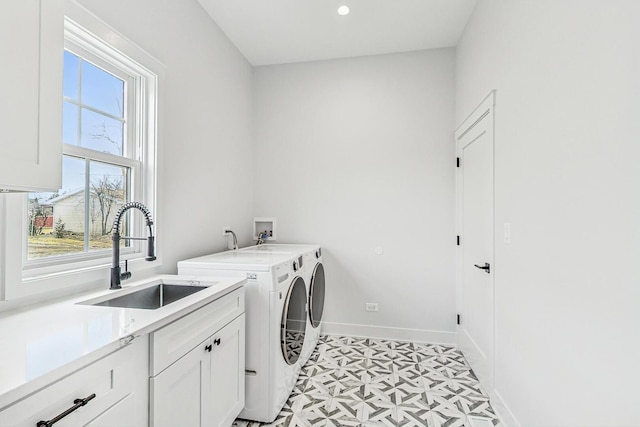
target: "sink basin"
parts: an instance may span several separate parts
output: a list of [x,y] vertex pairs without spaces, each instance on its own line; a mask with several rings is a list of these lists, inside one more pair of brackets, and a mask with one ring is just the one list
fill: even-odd
[[124,308],[147,309],[153,310],[165,306],[197,292],[206,289],[206,286],[183,285],[168,284],[163,283],[149,287],[124,295],[96,303],[89,304],[95,306],[120,307]]

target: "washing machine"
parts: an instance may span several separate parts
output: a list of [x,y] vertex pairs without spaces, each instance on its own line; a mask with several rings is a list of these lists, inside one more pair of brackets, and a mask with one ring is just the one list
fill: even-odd
[[245,307],[246,325],[245,406],[239,416],[240,418],[268,423],[273,421],[284,405],[294,387],[300,371],[299,359],[303,350],[308,318],[306,285],[301,275],[297,257],[287,253],[255,253],[235,251],[229,251],[178,262],[178,273],[182,275],[211,275],[246,278],[245,293]]
[[321,247],[317,245],[277,244],[263,244],[239,249],[238,252],[253,253],[290,254],[298,260],[298,266],[301,270],[301,274],[304,279],[307,286],[307,294],[308,320],[304,345],[299,361],[302,367],[308,361],[320,338],[322,327],[322,317],[324,308],[325,290],[325,275]]

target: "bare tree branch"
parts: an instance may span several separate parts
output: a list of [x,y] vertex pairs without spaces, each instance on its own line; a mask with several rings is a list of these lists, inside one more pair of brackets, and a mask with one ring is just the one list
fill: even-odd
[[[112,144],[117,150],[117,154],[122,155],[122,143],[118,141],[112,137],[108,127],[106,121],[104,121],[98,125],[94,125],[94,128],[97,128],[96,132],[90,133],[90,135],[93,139],[100,140],[104,140]],[[118,127],[118,132],[120,129]]]
[[123,183],[121,179],[111,178],[106,175],[91,181],[91,197],[92,199],[91,208],[94,212],[90,213],[93,219],[99,217],[95,213],[96,208],[93,201],[97,202],[97,209],[99,213],[101,231],[101,235],[108,235],[112,230],[113,225],[111,219],[111,214],[115,212],[119,204],[123,203],[124,196],[123,187]]

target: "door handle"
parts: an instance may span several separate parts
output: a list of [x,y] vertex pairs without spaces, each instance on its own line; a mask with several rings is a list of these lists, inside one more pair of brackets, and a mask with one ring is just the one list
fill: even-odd
[[474,264],[475,267],[482,270],[486,270],[484,271],[488,274],[490,274],[490,265],[489,263],[485,263],[484,266],[481,266]]

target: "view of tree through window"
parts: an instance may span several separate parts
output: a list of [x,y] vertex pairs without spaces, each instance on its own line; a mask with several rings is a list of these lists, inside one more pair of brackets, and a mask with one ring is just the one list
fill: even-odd
[[[111,234],[116,212],[130,197],[131,168],[123,161],[127,156],[126,131],[126,82],[121,78],[68,51],[64,51],[63,111],[63,167],[62,188],[54,193],[28,193],[28,259],[37,259],[52,256],[79,254],[111,247]],[[129,245],[124,239],[121,245]]]

